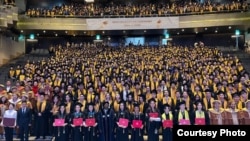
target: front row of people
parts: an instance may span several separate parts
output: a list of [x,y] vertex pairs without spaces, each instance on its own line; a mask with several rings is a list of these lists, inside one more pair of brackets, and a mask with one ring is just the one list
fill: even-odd
[[[246,108],[241,111],[236,110],[234,101],[231,103],[229,109],[222,109],[220,105],[220,101],[213,101],[213,107],[215,107],[204,112],[202,102],[196,102],[196,110],[190,113],[185,109],[185,102],[181,102],[179,105],[179,110],[173,113],[168,104],[164,105],[164,112],[162,115],[156,107],[156,101],[151,98],[146,114],[141,113],[140,110],[139,104],[134,104],[134,113],[129,113],[124,102],[120,102],[119,107],[119,112],[115,113],[107,101],[103,103],[103,109],[99,112],[95,112],[93,103],[89,103],[86,111],[81,111],[81,103],[76,103],[74,113],[70,114],[66,114],[66,104],[60,104],[59,110],[55,116],[53,124],[54,130],[55,141],[68,141],[71,137],[73,141],[115,141],[113,140],[122,141],[129,141],[129,134],[131,134],[131,141],[144,141],[143,137],[145,129],[148,135],[148,141],[159,141],[159,129],[162,127],[163,140],[172,141],[172,129],[173,125],[221,125],[225,124],[229,125],[250,124],[250,101],[246,101]],[[16,112],[14,108],[15,104],[10,104],[8,110],[6,110],[2,119],[1,126],[4,126],[6,141],[13,141],[13,130],[16,126],[19,130],[21,141],[28,141],[29,134],[28,133],[29,126],[31,125],[32,114],[31,110],[27,106],[27,102],[22,100],[22,107]]]

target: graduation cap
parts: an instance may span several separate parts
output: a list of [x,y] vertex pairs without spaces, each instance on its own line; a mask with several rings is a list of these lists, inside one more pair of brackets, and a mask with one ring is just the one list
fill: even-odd
[[179,101],[179,106],[183,105],[184,104],[185,106],[186,102],[185,101],[181,101],[180,103]]
[[144,100],[146,99],[146,96],[143,94],[139,94],[141,95],[137,95],[140,97]]
[[243,89],[240,93],[242,96],[242,94],[246,94],[248,93],[244,90]]
[[135,109],[135,107],[140,107],[140,104],[137,102],[136,102],[133,104]]
[[59,99],[61,97],[58,95],[54,95],[52,98],[52,99],[57,98]]
[[155,102],[157,101],[153,98],[152,98],[148,100],[148,104],[149,103],[153,102],[151,101]]
[[228,83],[227,86],[233,86],[235,84],[232,83]]
[[202,105],[202,101],[201,100],[197,100],[195,103],[196,107],[200,102]]
[[222,82],[221,84],[220,82],[216,84],[217,88],[219,86],[222,86]]
[[152,93],[157,94],[157,89],[156,91],[155,89],[151,91],[151,94],[154,94]]
[[131,93],[127,94],[127,97],[132,96],[133,98],[134,93],[133,92],[129,92]]
[[126,103],[126,102],[122,100],[122,101],[119,102],[119,104],[123,104],[125,107]]
[[207,92],[205,93],[210,92],[210,93],[213,92],[209,89],[207,89],[203,92]]
[[95,106],[95,103],[91,102],[86,105],[90,106]]
[[107,104],[109,105],[110,103],[108,101],[104,101],[103,104],[103,106]]
[[233,93],[232,96],[233,97],[239,97],[240,96],[239,93],[235,92],[237,93]]
[[75,103],[75,107],[78,106],[82,107],[83,106],[80,102],[76,102],[78,103]]
[[172,107],[168,104],[164,104],[163,107],[164,105],[164,109],[168,107],[168,108]]
[[65,107],[68,105],[66,103],[62,103],[58,106],[60,107],[62,106]]
[[41,96],[45,96],[45,93],[43,92],[39,92],[40,97]]
[[84,84],[80,82],[76,84],[78,85],[76,86],[82,86]]

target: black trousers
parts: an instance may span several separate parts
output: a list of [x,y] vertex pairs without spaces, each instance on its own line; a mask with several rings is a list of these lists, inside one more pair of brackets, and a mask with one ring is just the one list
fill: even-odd
[[47,123],[45,123],[45,117],[43,116],[37,116],[35,120],[35,134],[36,138],[40,138],[38,137],[43,136],[44,139],[45,137],[45,124],[49,124]]
[[4,127],[5,133],[5,137],[6,141],[13,141],[13,132],[14,128],[8,127]]
[[20,141],[28,141],[29,135],[29,126],[24,124],[25,125],[20,125],[19,128],[19,133]]

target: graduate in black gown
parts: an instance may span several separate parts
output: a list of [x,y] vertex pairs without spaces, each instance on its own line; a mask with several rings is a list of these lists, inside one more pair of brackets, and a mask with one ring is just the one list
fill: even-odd
[[[134,128],[132,124],[131,125],[131,141],[144,141],[143,137],[144,125],[141,126],[143,127],[139,128]],[[135,103],[134,106],[134,111],[135,112],[131,113],[130,118],[130,120],[133,124],[133,120],[141,120],[142,122],[143,123],[143,122],[145,119],[145,118],[144,114],[140,112],[140,108],[138,107],[141,106],[137,103]]]
[[71,115],[71,119],[70,122],[71,120],[72,134],[72,141],[83,141],[83,127],[82,129],[83,124],[79,126],[75,126],[73,123],[73,120],[76,119],[83,118],[84,120],[84,115],[82,111],[81,113],[81,109],[82,105],[81,103],[76,103],[75,106],[75,112]]
[[103,107],[100,112],[99,117],[99,121],[98,119],[99,123],[98,122],[99,131],[100,135],[99,136],[100,141],[114,141],[114,127],[115,119],[115,115],[114,111],[110,108],[109,103],[110,102],[104,102],[103,105]]
[[191,124],[193,125],[197,125],[197,123],[195,123],[195,119],[198,118],[204,119],[205,121],[205,125],[209,125],[210,123],[209,115],[208,114],[204,109],[204,107],[201,101],[197,101],[196,104],[196,106],[195,111],[192,112],[191,117]]
[[54,116],[54,119],[64,119],[64,126],[55,126],[55,122],[53,123],[54,129],[55,141],[68,141],[68,134],[69,134],[67,125],[68,125],[69,120],[69,116],[66,113],[66,109],[65,111],[66,104],[63,103],[59,105],[59,109],[58,113]]
[[[166,120],[171,120],[173,122],[174,117],[173,116],[172,112],[171,111],[170,105],[168,104],[166,104],[162,107],[164,107],[163,111],[165,112],[161,115],[162,119],[162,123],[163,122]],[[163,131],[162,129],[163,139],[163,141],[173,141],[173,135],[172,128],[168,127],[162,127]]]
[[50,108],[51,108],[49,103],[45,98],[45,94],[44,92],[40,92],[39,95],[39,97],[37,101],[36,106],[34,110],[35,116],[35,134],[36,138],[34,139],[39,139],[41,135],[43,139],[45,139],[47,126],[48,126],[48,123],[45,122],[48,120],[48,113],[50,112]]
[[[156,104],[156,100],[153,98],[149,100],[149,106],[146,112],[145,118],[146,118],[148,138],[148,141],[159,141],[159,129],[161,125],[161,115],[159,109],[157,109]],[[153,115],[152,117],[152,114],[156,114],[158,115]]]
[[128,135],[128,126],[124,126],[119,124],[119,122],[120,118],[127,119],[129,122],[130,116],[130,115],[126,107],[125,102],[121,101],[119,104],[119,109],[117,113],[116,114],[116,125],[117,123],[116,132],[116,141],[127,141],[129,140]]
[[84,133],[85,133],[84,137],[84,141],[96,141],[97,139],[97,133],[98,117],[98,113],[95,111],[94,106],[96,104],[92,103],[88,103],[88,106],[84,113],[85,121],[87,120],[85,119],[95,119],[95,125],[93,126],[87,126],[86,122],[83,123],[84,129]]

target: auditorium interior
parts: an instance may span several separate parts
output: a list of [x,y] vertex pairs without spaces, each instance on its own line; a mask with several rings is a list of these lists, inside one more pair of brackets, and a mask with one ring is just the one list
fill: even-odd
[[[2,122],[5,110],[2,105],[9,105],[15,95],[19,101],[15,103],[14,109],[18,111],[22,104],[23,97],[25,97],[29,108],[32,109],[32,123],[29,129],[29,140],[64,141],[59,138],[59,131],[54,129],[54,110],[59,109],[61,103],[66,103],[66,114],[71,115],[75,110],[75,106],[82,100],[81,106],[83,114],[93,102],[94,108],[97,113],[97,121],[107,101],[115,114],[114,119],[115,123],[113,132],[117,135],[119,130],[116,124],[120,120],[115,117],[119,111],[119,104],[123,102],[130,116],[134,113],[134,109],[139,105],[139,110],[145,117],[145,127],[138,129],[144,140],[136,139],[136,133],[129,129],[122,129],[128,131],[130,141],[173,141],[169,139],[162,139],[166,136],[163,127],[163,122],[155,125],[158,131],[150,129],[149,125],[150,109],[153,101],[161,119],[167,105],[176,120],[172,124],[178,124],[178,113],[183,102],[188,113],[191,124],[195,124],[196,121],[192,115],[198,107],[197,103],[202,102],[204,112],[208,114],[210,108],[214,108],[216,101],[221,104],[221,108],[227,111],[236,105],[239,116],[237,122],[226,119],[219,124],[239,125],[244,124],[250,124],[250,115],[247,122],[242,111],[250,109],[250,81],[249,77],[250,69],[250,0],[105,0],[0,0],[0,120]],[[49,107],[45,117],[41,120],[36,114],[37,104],[42,93],[44,95]],[[67,125],[68,132],[67,141],[79,141],[73,138],[75,129]],[[20,139],[19,130],[16,126],[13,131],[14,140]],[[120,141],[116,135],[113,139],[107,139],[108,133],[99,141]],[[6,139],[3,126],[0,126],[0,141]],[[83,129],[84,141],[95,141],[87,138]],[[53,106],[55,97],[59,99],[58,103]],[[157,136],[151,135],[150,131],[156,131]],[[37,125],[38,120],[47,126]],[[211,97],[212,101],[206,102],[206,97]],[[7,98],[7,104],[2,101],[3,97]],[[210,124],[214,123],[209,113]],[[67,96],[70,96],[70,102],[67,101]],[[68,111],[68,103],[72,104]],[[39,131],[38,127],[42,128],[43,132]],[[98,123],[96,128],[101,129]],[[141,103],[146,103],[141,108]],[[39,138],[37,134],[44,136]],[[97,134],[101,132],[96,129]],[[228,113],[223,115],[227,117]]]

